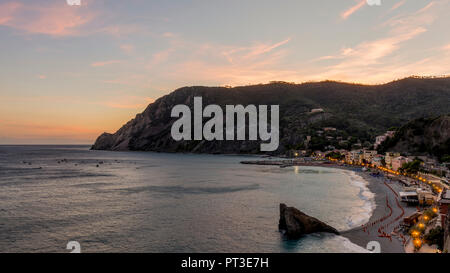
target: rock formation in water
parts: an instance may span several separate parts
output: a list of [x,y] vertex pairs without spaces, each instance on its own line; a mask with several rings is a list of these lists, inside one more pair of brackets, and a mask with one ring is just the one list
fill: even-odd
[[324,232],[333,233],[339,235],[339,232],[334,228],[313,217],[307,215],[297,209],[293,207],[288,207],[284,204],[280,204],[280,211],[279,230],[284,233],[287,237],[291,239],[295,239],[301,237],[302,235],[319,232]]

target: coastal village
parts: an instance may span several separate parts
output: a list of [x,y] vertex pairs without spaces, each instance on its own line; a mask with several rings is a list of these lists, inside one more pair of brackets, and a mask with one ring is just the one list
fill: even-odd
[[[271,165],[277,165],[283,168],[294,166],[313,166],[334,167],[350,169],[379,179],[392,194],[393,199],[389,200],[386,194],[386,215],[360,227],[360,231],[373,238],[375,232],[377,238],[383,238],[391,242],[396,239],[404,248],[405,252],[416,253],[447,253],[450,249],[450,212],[448,208],[450,203],[450,173],[448,163],[439,163],[437,159],[427,156],[420,156],[404,154],[399,152],[387,152],[383,154],[378,154],[377,147],[390,137],[394,135],[396,131],[389,131],[384,134],[376,137],[376,141],[368,148],[359,147],[350,150],[331,147],[326,147],[326,151],[296,150],[290,150],[280,159],[274,159],[240,162],[244,164]],[[335,128],[322,128],[322,132],[335,131]],[[306,141],[312,139],[308,137]]]

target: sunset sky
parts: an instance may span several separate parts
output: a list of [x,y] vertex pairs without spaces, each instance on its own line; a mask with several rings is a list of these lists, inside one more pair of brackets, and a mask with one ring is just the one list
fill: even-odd
[[381,6],[369,6],[365,0],[198,0],[129,0],[81,0],[81,6],[69,6],[65,0],[17,1],[0,0],[0,144],[91,144],[101,132],[115,132],[120,126],[140,112],[152,101],[182,86],[203,85],[213,86],[258,84],[276,80],[294,82],[315,81],[328,79],[364,83],[382,83],[412,75],[448,75],[450,71],[450,0],[381,0]]

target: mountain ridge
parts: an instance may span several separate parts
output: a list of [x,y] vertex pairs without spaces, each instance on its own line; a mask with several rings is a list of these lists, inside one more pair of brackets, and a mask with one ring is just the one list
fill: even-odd
[[[193,86],[180,88],[148,105],[144,111],[128,122],[113,134],[105,133],[98,137],[92,148],[99,150],[132,150],[174,152],[221,153],[258,153],[260,141],[183,141],[175,142],[170,136],[171,124],[177,119],[169,117],[172,107],[178,104],[188,105],[192,109],[193,96],[203,96],[203,105],[216,104],[223,106],[228,104],[280,105],[280,145],[277,154],[293,147],[300,147],[307,137],[322,127],[336,127],[344,136],[355,136],[362,141],[372,140],[375,135],[386,131],[389,127],[402,125],[415,118],[443,115],[447,113],[450,106],[450,78],[423,78],[411,77],[380,85],[364,85],[329,81],[295,84],[282,82],[234,87],[215,87]],[[324,109],[324,113],[310,113],[315,107]]]

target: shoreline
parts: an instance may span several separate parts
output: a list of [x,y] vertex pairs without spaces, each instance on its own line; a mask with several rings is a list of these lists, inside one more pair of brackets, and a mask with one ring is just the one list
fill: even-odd
[[377,205],[375,201],[375,193],[372,192],[368,186],[370,183],[367,178],[363,177],[363,175],[356,170],[342,169],[343,171],[349,178],[351,186],[355,187],[360,191],[357,196],[362,200],[364,204],[361,208],[363,210],[358,214],[350,217],[357,220],[349,222],[349,228],[341,232],[347,232],[356,228],[369,222],[372,216]]
[[351,172],[360,177],[366,182],[364,186],[374,195],[371,201],[375,208],[372,209],[371,214],[367,222],[362,225],[341,232],[340,236],[347,238],[352,243],[366,249],[369,242],[374,241],[379,242],[381,249],[381,253],[406,253],[403,241],[400,237],[392,235],[391,238],[384,237],[380,237],[379,229],[390,235],[394,230],[406,216],[410,215],[416,211],[416,207],[410,207],[400,202],[397,202],[398,198],[396,194],[403,188],[400,184],[386,177],[384,173],[380,172],[382,175],[375,177],[368,172],[363,172],[360,167],[355,167],[345,166],[329,163],[296,163],[292,165],[288,165],[281,160],[272,164],[262,161],[254,162],[240,162],[244,164],[269,165],[278,165],[282,168],[292,166],[321,167],[328,168],[336,168]]
[[[362,172],[359,167],[354,167],[342,166],[331,164],[323,164],[322,167],[337,168],[353,172],[367,182],[366,186],[372,194],[374,194],[373,200],[375,207],[372,211],[369,220],[363,226],[355,227],[346,231],[341,232],[341,236],[348,239],[353,243],[367,250],[367,244],[372,241],[380,243],[381,249],[381,253],[406,253],[402,238],[393,235],[391,238],[379,237],[379,227],[384,226],[383,231],[389,234],[399,225],[403,218],[415,212],[417,208],[407,206],[400,202],[401,209],[397,203],[397,197],[393,190],[398,193],[401,189],[401,185],[387,178],[384,174],[378,177],[371,176],[369,172]],[[402,215],[404,209],[404,215],[396,220],[396,218]],[[384,217],[389,217],[381,222],[380,221]],[[392,208],[392,214],[390,210]]]

